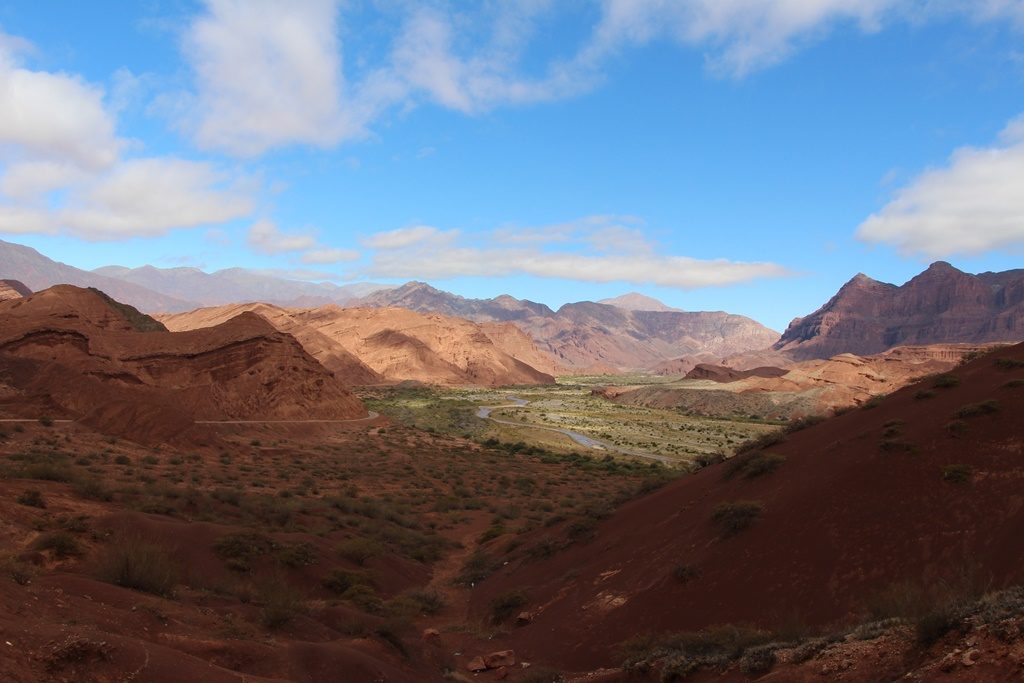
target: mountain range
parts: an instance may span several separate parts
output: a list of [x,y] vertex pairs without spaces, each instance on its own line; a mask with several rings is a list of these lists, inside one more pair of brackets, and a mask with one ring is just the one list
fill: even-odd
[[[481,333],[494,341],[499,335],[519,350],[513,357],[530,356],[539,372],[578,374],[644,370],[683,374],[699,363],[720,363],[742,370],[764,365],[785,366],[803,360],[828,358],[841,353],[869,356],[902,345],[1008,342],[1024,339],[1024,269],[972,275],[939,261],[903,285],[888,284],[858,273],[817,311],[792,321],[782,336],[748,317],[722,312],[686,312],[634,292],[610,299],[569,303],[555,310],[545,304],[503,295],[487,299],[466,298],[415,281],[399,286],[365,283],[342,285],[299,281],[237,267],[208,274],[196,268],[172,268],[107,266],[90,272],[57,262],[28,247],[0,241],[0,276],[36,290],[63,283],[100,289],[119,301],[151,313],[179,313],[205,307],[257,302],[288,308],[305,309],[334,305],[363,308],[396,308],[463,319],[483,325],[511,323],[530,338],[526,341],[498,326]],[[368,381],[374,378],[363,369],[355,374]],[[348,370],[359,369],[346,360]]]
[[411,282],[397,288],[375,292],[353,303],[361,306],[405,308],[422,312],[438,312],[480,322],[505,321],[512,322],[534,339],[539,347],[572,372],[594,373],[631,369],[644,369],[667,359],[693,354],[706,353],[722,356],[765,348],[779,339],[777,333],[747,317],[721,312],[688,312],[672,310],[632,310],[621,305],[592,302],[569,303],[555,311],[546,305],[505,295],[490,299],[470,299],[444,292],[421,282]]

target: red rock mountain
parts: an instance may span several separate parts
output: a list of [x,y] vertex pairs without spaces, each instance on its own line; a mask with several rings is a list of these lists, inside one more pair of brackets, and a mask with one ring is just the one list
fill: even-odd
[[341,308],[333,305],[307,309],[284,309],[264,304],[241,304],[198,310],[188,313],[160,316],[169,328],[175,330],[197,329],[221,322],[245,311],[254,312],[264,317],[278,329],[293,334],[307,351],[349,384],[372,384],[387,381],[415,380],[425,383],[458,386],[488,386],[553,383],[555,377],[536,368],[533,363],[553,371],[558,369],[551,359],[539,351],[530,339],[516,327],[508,323],[479,324],[458,318],[435,314],[424,314],[400,308]]
[[400,307],[423,312],[438,312],[478,321],[510,321],[533,338],[540,349],[549,353],[555,362],[575,372],[585,372],[647,368],[668,359],[704,353],[718,357],[768,347],[778,339],[777,333],[746,317],[722,312],[697,312],[634,310],[604,303],[584,302],[566,304],[556,312],[545,305],[504,296],[493,299],[468,299],[443,292],[423,283],[412,282],[396,289],[375,293],[361,300],[359,305]]
[[[970,567],[995,588],[1024,581],[1024,509],[1019,502],[1024,473],[1020,466],[1024,407],[1024,343],[982,356],[952,371],[956,379],[910,386],[889,396],[869,410],[855,410],[779,438],[778,442],[674,481],[653,494],[628,503],[596,526],[592,537],[551,554],[564,538],[557,529],[540,529],[517,537],[518,551],[502,556],[501,539],[484,550],[501,555],[503,566],[477,586],[473,597],[474,613],[482,617],[496,598],[517,590],[528,597],[533,621],[510,632],[507,640],[521,657],[580,671],[619,663],[615,646],[639,634],[690,631],[723,624],[749,624],[772,629],[791,622],[818,628],[865,616],[871,596],[908,581],[928,585]],[[748,528],[723,526],[721,510],[753,510]],[[761,452],[775,456],[775,468],[746,468]],[[947,474],[951,465],[961,476],[957,484]]]
[[306,353],[294,338],[276,330],[262,318],[249,312],[210,328],[189,332],[168,332],[159,322],[96,291],[62,285],[16,300],[0,302],[0,411],[33,418],[42,415],[80,419],[103,432],[148,442],[171,439],[198,419],[352,419],[367,415],[360,402],[332,374]]
[[936,262],[925,271],[901,286],[879,282],[861,274],[846,283],[833,298],[811,315],[794,320],[773,348],[795,359],[827,358],[840,353],[874,354],[896,346],[959,342],[976,343],[1024,340],[1024,269],[997,273],[967,274],[944,262]]

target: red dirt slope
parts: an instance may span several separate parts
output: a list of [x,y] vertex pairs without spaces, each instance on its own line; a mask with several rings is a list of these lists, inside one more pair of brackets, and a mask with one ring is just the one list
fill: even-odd
[[[1024,344],[987,354],[953,371],[948,381],[929,379],[899,391],[867,409],[858,409],[789,435],[765,452],[786,457],[776,470],[756,477],[728,476],[731,462],[705,468],[623,508],[598,526],[595,539],[542,560],[528,560],[525,553],[480,585],[472,600],[475,612],[484,615],[492,599],[513,589],[526,591],[534,622],[511,633],[509,645],[528,658],[578,671],[615,663],[614,646],[638,633],[698,629],[716,624],[745,622],[768,628],[796,619],[818,627],[858,615],[869,598],[897,581],[933,578],[969,565],[996,585],[1024,580],[1024,507],[1021,495],[1024,478]],[[729,537],[711,518],[717,506],[734,501],[756,501],[763,511],[750,527]],[[956,464],[967,480],[957,484],[944,468]],[[696,576],[681,582],[672,573],[685,564]]]
[[59,285],[23,299],[0,302],[0,389],[0,408],[27,417],[38,417],[41,405],[53,409],[51,416],[82,419],[98,430],[145,442],[167,440],[191,425],[194,419],[347,419],[365,416],[363,405],[289,335],[278,332],[257,314],[243,314],[213,328],[171,334],[155,321],[97,291]]

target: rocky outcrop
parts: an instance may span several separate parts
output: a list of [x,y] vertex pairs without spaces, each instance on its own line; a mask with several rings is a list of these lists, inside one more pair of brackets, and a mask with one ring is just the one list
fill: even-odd
[[168,332],[160,323],[96,291],[63,285],[21,299],[0,303],[0,375],[4,384],[17,391],[0,401],[0,407],[15,413],[29,406],[48,405],[67,418],[80,419],[103,432],[117,434],[138,441],[160,441],[172,438],[196,420],[351,419],[367,415],[361,404],[329,371],[307,354],[293,337],[278,331],[254,313],[244,313],[214,327],[187,332]]
[[759,367],[748,370],[737,370],[725,366],[701,363],[697,365],[685,375],[685,379],[700,379],[709,380],[720,383],[728,383],[752,377],[779,377],[786,374],[787,370],[780,368],[768,366]]
[[22,283],[16,280],[11,280],[5,279],[0,281],[0,301],[21,298],[29,295],[33,292]]
[[959,342],[974,343],[1024,340],[1024,271],[1018,270],[1001,273],[967,274],[944,262],[937,262],[902,286],[883,283],[859,274],[843,286],[835,296],[814,313],[793,321],[774,348],[796,359],[827,358],[840,353],[875,354],[896,346]]
[[172,330],[196,329],[222,321],[246,309],[261,315],[277,328],[294,334],[307,350],[349,384],[373,384],[382,382],[412,380],[432,384],[456,386],[495,386],[517,384],[542,384],[554,382],[553,372],[549,374],[532,366],[533,361],[555,372],[558,366],[537,348],[529,338],[516,327],[507,323],[479,324],[457,318],[434,314],[429,315],[398,308],[344,308],[329,306],[307,309],[284,309],[264,304],[245,304],[207,309],[160,317]]

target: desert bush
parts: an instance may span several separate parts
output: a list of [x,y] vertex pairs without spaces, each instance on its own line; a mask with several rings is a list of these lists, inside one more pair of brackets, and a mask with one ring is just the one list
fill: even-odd
[[763,506],[760,502],[739,500],[721,503],[715,507],[712,513],[712,521],[718,525],[726,537],[732,536],[746,529],[753,524],[763,511]]
[[115,536],[98,560],[97,578],[123,587],[163,596],[170,596],[179,580],[180,567],[173,554],[163,547],[133,535],[122,534]]
[[1024,360],[1009,358],[1000,358],[995,361],[996,367],[1003,370],[1011,370],[1024,368]]
[[302,612],[304,608],[304,597],[302,593],[282,576],[275,574],[261,582],[257,587],[257,598],[261,605],[260,617],[263,625],[270,629],[277,629],[286,625]]
[[950,374],[940,374],[935,377],[932,382],[932,386],[935,388],[951,388],[959,386],[960,382],[960,378],[958,376]]
[[323,581],[324,587],[338,594],[343,594],[354,586],[363,585],[369,585],[373,582],[371,578],[366,572],[358,572],[342,569],[334,569],[327,575]]
[[489,555],[481,549],[477,549],[467,560],[459,574],[456,580],[458,584],[467,585],[472,585],[482,580],[491,574],[496,565],[496,561]]
[[996,413],[1002,408],[997,400],[988,400],[982,402],[961,406],[958,410],[954,412],[953,418],[967,418]]
[[496,625],[503,623],[512,617],[516,611],[525,606],[528,602],[526,595],[521,591],[510,591],[496,597],[490,602],[490,618],[492,623]]
[[445,605],[443,597],[438,592],[421,590],[412,590],[397,597],[390,601],[387,606],[389,612],[401,616],[413,617],[424,615],[435,615],[442,611]]
[[94,500],[104,502],[110,502],[113,498],[113,493],[98,478],[91,477],[81,479],[75,484],[74,489],[75,493],[81,497],[90,500]]
[[735,453],[737,456],[752,451],[763,450],[782,443],[786,440],[786,432],[783,430],[777,430],[744,442],[737,447]]
[[875,408],[881,405],[884,401],[887,395],[883,394],[879,394],[871,397],[865,401],[860,405],[860,408],[866,410]]
[[623,668],[630,672],[647,672],[657,660],[662,662],[662,681],[678,681],[701,668],[711,666],[722,666],[740,658],[746,651],[769,642],[771,638],[771,633],[752,628],[728,624],[699,631],[654,636],[650,635],[638,636],[623,643],[618,650],[623,662]]
[[36,489],[31,489],[23,492],[17,496],[16,501],[17,502],[22,505],[44,509],[46,508],[46,504],[41,492]]
[[1001,385],[1002,388],[1010,389],[1015,388],[1024,387],[1024,379],[1014,379],[1006,382]]
[[787,433],[794,433],[815,425],[825,421],[826,416],[822,415],[809,415],[790,420],[790,421],[783,430]]
[[936,392],[932,390],[926,389],[921,389],[914,394],[914,398],[918,400],[927,399],[933,398],[936,394]]
[[674,580],[682,584],[686,584],[700,576],[699,570],[691,565],[680,563],[675,566],[672,571],[672,576]]
[[214,552],[225,561],[229,568],[236,571],[249,571],[252,563],[256,558],[274,553],[280,547],[273,539],[259,532],[246,531],[224,535],[214,543]]
[[771,643],[763,645],[755,646],[746,650],[739,660],[739,668],[742,673],[749,675],[761,675],[767,673],[775,664],[777,660],[776,651],[784,646],[782,643]]
[[971,479],[972,469],[969,465],[963,464],[949,464],[941,468],[943,480],[955,483],[966,483]]
[[383,546],[377,541],[371,538],[359,537],[344,540],[338,547],[338,554],[347,559],[359,565],[364,565],[368,560],[380,555],[384,552]]
[[43,535],[34,542],[33,547],[38,550],[49,551],[57,558],[62,559],[82,554],[81,548],[76,538],[71,534],[65,531],[58,531]]
[[750,454],[738,455],[729,460],[725,467],[723,476],[728,479],[738,475],[746,479],[752,479],[774,472],[786,459],[784,455],[759,452]]
[[316,556],[313,547],[308,543],[303,542],[295,544],[286,545],[279,548],[276,554],[278,561],[283,565],[289,568],[297,568],[314,564],[316,561]]
[[384,604],[383,600],[379,597],[372,586],[365,584],[358,584],[352,586],[341,595],[342,599],[350,602],[366,612],[375,614],[379,613],[383,610]]

